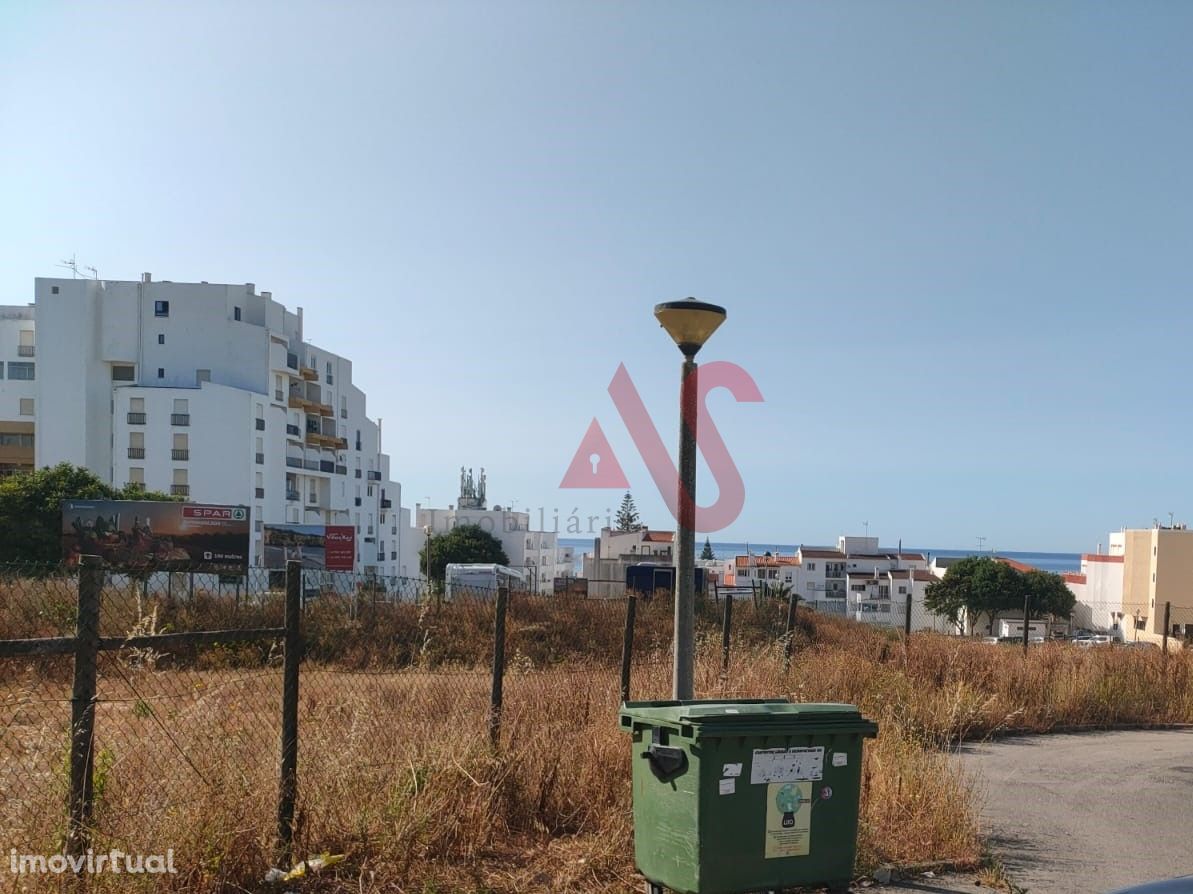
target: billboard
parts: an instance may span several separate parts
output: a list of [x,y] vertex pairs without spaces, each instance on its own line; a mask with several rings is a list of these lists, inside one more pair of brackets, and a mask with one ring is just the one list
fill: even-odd
[[264,564],[266,568],[283,569],[287,561],[294,559],[300,560],[304,568],[352,571],[355,564],[355,530],[353,526],[336,526],[287,524],[283,525],[265,525],[264,530]]
[[98,555],[113,567],[131,570],[179,570],[198,569],[243,574],[248,567],[250,532],[249,507],[154,501],[68,500],[62,503],[63,553],[68,564],[74,564],[82,554]]

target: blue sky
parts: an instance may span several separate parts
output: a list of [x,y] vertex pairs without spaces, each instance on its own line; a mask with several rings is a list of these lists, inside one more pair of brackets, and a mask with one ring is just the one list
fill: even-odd
[[[349,356],[385,431],[406,502],[453,502],[460,465],[486,466],[491,500],[566,516],[604,514],[619,494],[557,488],[590,419],[600,419],[649,524],[668,526],[666,511],[605,390],[619,362],[625,362],[668,445],[675,441],[679,354],[651,318],[653,303],[694,294],[726,305],[730,316],[701,357],[737,362],[755,377],[766,403],[740,404],[714,393],[709,405],[746,481],[745,512],[715,539],[826,542],[867,522],[883,539],[931,546],[1058,550],[1091,549],[1111,529],[1189,514],[1190,238],[1193,233],[1193,6],[1186,3],[379,3],[31,4],[0,0],[0,300],[17,304],[72,251],[106,277],[251,282],[305,311],[310,337]],[[700,501],[712,500],[716,484],[704,470]]]

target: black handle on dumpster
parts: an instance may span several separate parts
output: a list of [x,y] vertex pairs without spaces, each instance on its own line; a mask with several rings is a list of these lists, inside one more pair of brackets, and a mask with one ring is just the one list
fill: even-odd
[[687,766],[687,756],[683,748],[662,744],[661,730],[657,727],[652,730],[652,740],[648,750],[642,753],[643,757],[647,758],[655,775],[664,781],[682,772]]

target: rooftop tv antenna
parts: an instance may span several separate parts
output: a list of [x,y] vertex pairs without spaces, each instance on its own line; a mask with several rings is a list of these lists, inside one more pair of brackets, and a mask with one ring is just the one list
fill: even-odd
[[980,554],[983,550],[984,544],[987,538],[983,536],[978,536],[977,539],[978,551]]
[[91,266],[80,266],[77,261],[76,256],[72,253],[71,257],[60,262],[57,266],[72,270],[72,279],[77,279],[80,275],[80,271],[83,271],[83,278],[87,278],[86,274],[90,273],[93,279],[98,279],[98,273],[96,268]]

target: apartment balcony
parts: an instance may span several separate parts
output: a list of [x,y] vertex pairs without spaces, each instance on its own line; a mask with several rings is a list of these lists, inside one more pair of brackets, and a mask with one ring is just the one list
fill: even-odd
[[304,396],[291,392],[288,396],[287,404],[291,408],[300,409],[304,411],[317,414],[318,403],[307,400]]
[[143,459],[145,456],[145,448],[141,447],[128,447],[128,458],[133,459]]
[[346,466],[342,465],[335,465],[335,474],[342,475],[347,475],[348,470]]
[[368,480],[380,482],[382,479],[381,472],[373,470],[368,470]]
[[304,459],[303,462],[303,469],[311,471],[320,471],[320,465],[318,460]]
[[142,412],[127,412],[127,423],[131,425],[146,425],[146,413]]
[[311,381],[318,381],[319,376],[316,369],[301,364],[298,369],[299,373],[304,380]]
[[319,403],[317,405],[318,415],[325,417],[334,417],[335,413],[334,408],[330,405]]
[[255,499],[264,499],[265,493],[264,487],[256,487],[255,490]]
[[335,472],[335,466],[334,462],[324,460],[320,460],[320,471],[332,474]]
[[189,449],[178,449],[176,448],[171,450],[171,459],[177,461],[185,461],[189,460]]
[[264,431],[266,427],[264,418],[255,418],[255,429],[258,431]]
[[298,370],[299,367],[297,354],[288,352],[286,356],[286,367],[293,370]]
[[31,345],[18,345],[18,357],[31,357],[35,356],[35,346]]
[[287,467],[300,469],[304,467],[302,458],[298,457],[292,457],[288,456],[286,459],[286,463]]
[[334,449],[339,450],[346,450],[348,447],[348,443],[346,438],[340,437],[334,437]]
[[382,509],[392,509],[392,500],[384,498],[380,500],[380,505]]
[[190,413],[171,413],[171,426],[190,426]]
[[302,499],[299,491],[295,490],[287,490],[285,495],[288,502],[298,502]]
[[189,496],[190,492],[189,484],[172,484],[170,487],[170,494],[174,496]]
[[302,432],[299,426],[292,424],[286,424],[286,436],[298,439],[302,439]]

